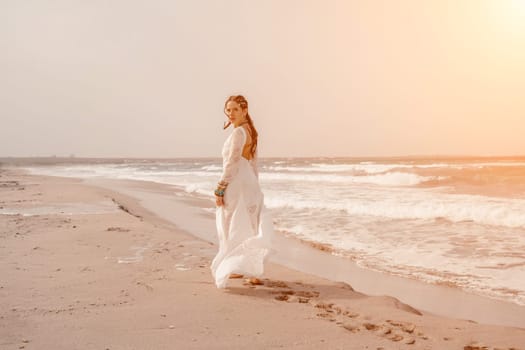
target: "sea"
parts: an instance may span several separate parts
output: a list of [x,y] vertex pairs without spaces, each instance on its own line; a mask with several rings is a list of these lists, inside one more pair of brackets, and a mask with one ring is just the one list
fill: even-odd
[[[447,157],[335,158],[320,157],[316,158],[262,158],[258,161],[260,182],[265,198],[265,205],[271,211],[276,229],[282,234],[330,248],[330,252],[347,258],[364,268],[434,284],[447,285],[488,297],[525,305],[525,157]],[[42,166],[26,166],[32,173],[83,178],[99,178],[145,180],[176,186],[191,196],[212,199],[214,189],[222,171],[222,161],[218,158],[134,159],[64,163]]]

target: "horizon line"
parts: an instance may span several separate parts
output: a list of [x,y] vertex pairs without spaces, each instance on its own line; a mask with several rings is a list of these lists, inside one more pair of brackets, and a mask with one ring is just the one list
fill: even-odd
[[[429,158],[525,158],[525,154],[501,155],[502,154],[490,155],[462,154],[412,154],[410,155],[380,155],[368,156],[344,155],[328,156],[324,155],[310,156],[269,156],[259,157],[259,159],[282,158],[293,158],[300,159],[311,158],[350,159],[352,158],[357,159],[370,158],[368,159],[387,158],[420,158],[424,157]],[[74,159],[78,160],[87,159],[102,159],[106,160],[115,159],[154,159],[158,160],[177,159],[207,159],[222,158],[219,156],[184,156],[162,157],[149,156],[145,157],[131,156],[76,156],[72,155],[68,156],[58,156],[53,155],[49,156],[0,156],[0,160],[7,159],[62,159]]]

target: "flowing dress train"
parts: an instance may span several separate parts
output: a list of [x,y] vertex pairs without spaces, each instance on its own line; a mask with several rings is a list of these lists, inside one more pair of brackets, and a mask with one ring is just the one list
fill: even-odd
[[230,274],[234,273],[257,277],[262,275],[264,268],[264,262],[270,250],[273,225],[271,217],[264,205],[264,197],[258,181],[257,156],[249,161],[241,155],[247,138],[246,130],[240,126],[235,128],[224,144],[222,151],[223,161],[223,170],[221,181],[226,181],[228,185],[224,195],[224,205],[216,208],[216,223],[219,242],[219,251],[212,262],[211,269],[217,288],[225,288]]

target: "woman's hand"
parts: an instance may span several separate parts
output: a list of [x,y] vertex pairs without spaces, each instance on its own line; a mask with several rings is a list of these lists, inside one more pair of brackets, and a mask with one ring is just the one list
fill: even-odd
[[216,206],[219,207],[224,205],[224,200],[222,196],[215,196],[216,202]]

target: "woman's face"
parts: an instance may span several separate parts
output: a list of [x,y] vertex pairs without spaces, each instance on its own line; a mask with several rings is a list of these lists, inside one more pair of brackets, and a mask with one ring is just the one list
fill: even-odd
[[236,126],[245,121],[247,112],[247,110],[242,110],[241,106],[236,102],[234,101],[228,101],[226,105],[225,112],[228,117],[228,118],[233,125]]

